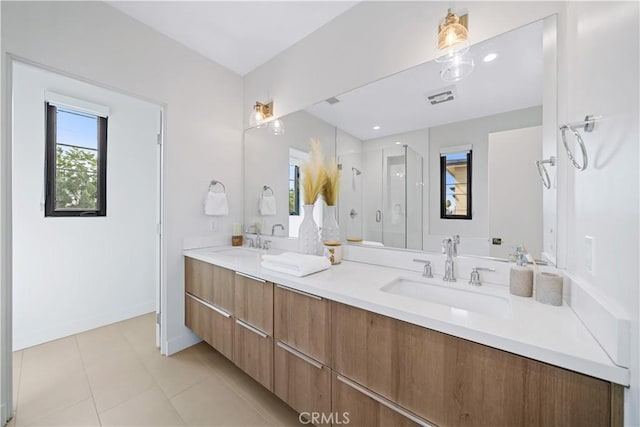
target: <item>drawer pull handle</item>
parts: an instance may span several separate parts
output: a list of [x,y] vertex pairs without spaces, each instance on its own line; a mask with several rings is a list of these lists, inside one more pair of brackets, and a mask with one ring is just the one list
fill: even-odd
[[188,297],[203,305],[221,315],[226,318],[230,318],[231,314],[209,303],[204,300],[193,295],[187,292],[186,295]]
[[372,399],[397,413],[424,427],[435,427],[435,426],[409,412],[392,402],[370,391],[356,383],[340,375],[337,375],[337,379],[348,386],[356,390]]
[[236,319],[236,323],[241,326],[263,338],[267,338],[268,336],[267,334],[256,328],[238,319]]
[[318,369],[322,369],[323,365],[309,357],[289,346],[279,341],[278,340],[277,346],[297,357]]
[[235,272],[235,274],[240,276],[248,278],[262,283],[266,283],[266,280],[253,276],[243,273],[239,272]]
[[276,284],[276,288],[277,287],[281,289],[295,293],[318,300],[322,300],[322,298],[318,296],[301,291],[291,288]]

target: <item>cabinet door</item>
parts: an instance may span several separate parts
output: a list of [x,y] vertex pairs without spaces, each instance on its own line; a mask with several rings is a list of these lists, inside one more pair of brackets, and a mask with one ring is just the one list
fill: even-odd
[[330,327],[331,313],[331,306],[330,301],[319,297],[276,285],[274,289],[274,338],[292,347],[325,365],[329,365],[331,360],[331,331]]
[[234,313],[237,318],[264,332],[268,335],[272,335],[273,331],[273,286],[270,282],[236,272],[235,277],[235,305]]
[[241,369],[269,390],[273,392],[273,339],[262,331],[255,328],[242,320],[236,319],[233,358],[234,363]]
[[274,393],[281,399],[297,411],[301,413],[312,413],[312,412],[329,414],[331,410],[331,370],[325,366],[281,342],[277,341],[274,350]]
[[213,291],[214,265],[198,260],[189,257],[185,257],[185,291],[197,297],[209,302],[213,302]]
[[185,324],[197,335],[230,360],[233,356],[233,331],[234,321],[230,314],[201,300],[187,293],[185,295]]
[[355,427],[385,427],[389,426],[400,427],[426,426],[430,424],[387,400],[343,376],[334,374],[332,388],[332,416],[345,421],[343,424]]
[[448,335],[338,303],[333,303],[333,369],[414,413],[439,425],[609,425],[611,417],[612,384],[607,382]]

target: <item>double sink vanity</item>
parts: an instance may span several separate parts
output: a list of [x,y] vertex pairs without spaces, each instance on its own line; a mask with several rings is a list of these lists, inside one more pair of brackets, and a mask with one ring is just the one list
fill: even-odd
[[260,268],[261,251],[244,248],[216,247],[185,251],[185,325],[223,355],[314,424],[345,424],[366,426],[435,425],[622,425],[623,386],[628,384],[628,370],[615,366],[568,306],[554,307],[510,295],[507,287],[497,285],[469,286],[465,280],[447,284],[440,277],[425,279],[417,272],[348,261],[302,279]]

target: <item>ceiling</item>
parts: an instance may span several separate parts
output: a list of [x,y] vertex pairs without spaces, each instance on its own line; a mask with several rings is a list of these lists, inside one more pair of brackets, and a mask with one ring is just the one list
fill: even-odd
[[[340,102],[332,105],[324,101],[305,110],[363,141],[411,131],[500,113],[535,106],[542,104],[543,81],[542,20],[471,46],[476,66],[471,75],[456,83],[446,83],[439,76],[441,64],[431,61],[338,96]],[[432,105],[426,100],[426,95],[454,84],[457,95],[453,101]],[[484,55],[494,51],[498,56],[493,62],[483,63]],[[381,126],[377,131],[372,126]]]
[[244,75],[272,58],[355,5],[357,1],[108,1],[107,3],[143,23],[239,74]]

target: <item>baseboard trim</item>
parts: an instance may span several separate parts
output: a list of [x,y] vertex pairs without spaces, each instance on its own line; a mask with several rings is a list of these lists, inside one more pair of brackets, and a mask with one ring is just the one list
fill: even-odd
[[169,356],[183,350],[196,344],[202,341],[202,339],[193,333],[189,332],[178,337],[171,339],[167,341],[167,356]]
[[30,331],[27,335],[18,331],[13,337],[13,351],[16,351],[46,342],[55,340],[100,327],[125,320],[155,311],[156,307],[155,299],[146,302],[115,311],[111,311],[87,318],[70,320],[47,325],[47,327],[36,331]]

